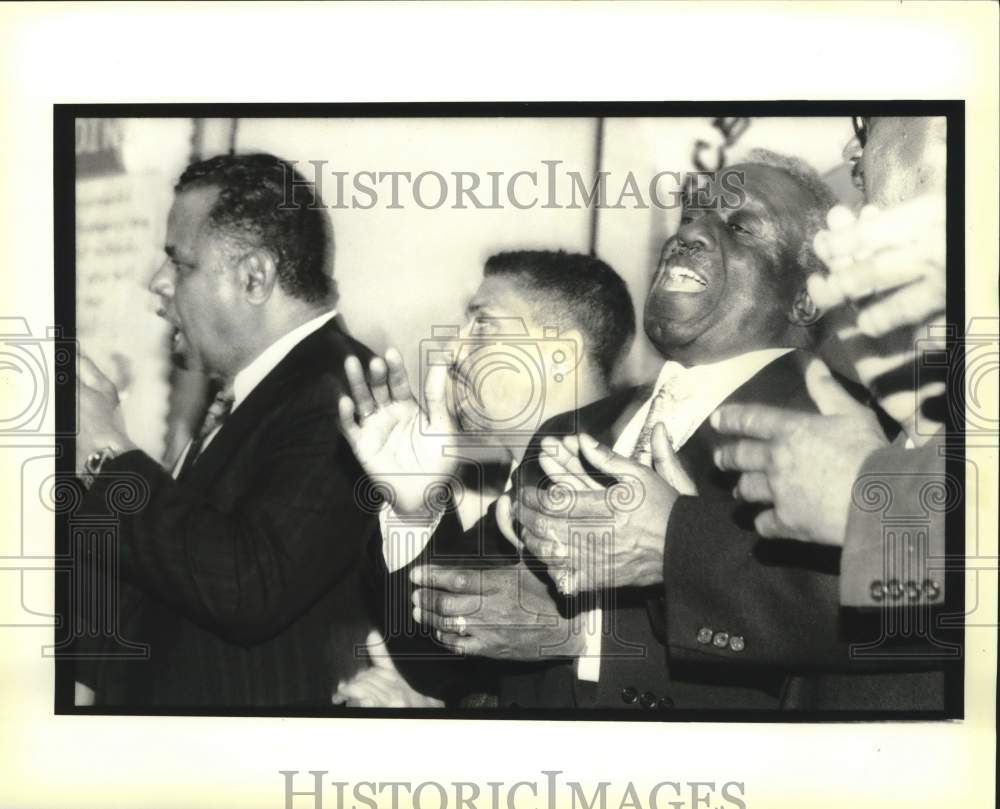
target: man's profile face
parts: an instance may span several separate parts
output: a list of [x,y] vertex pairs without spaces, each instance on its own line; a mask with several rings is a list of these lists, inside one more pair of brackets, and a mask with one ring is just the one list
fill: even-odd
[[464,429],[476,432],[531,433],[547,415],[575,408],[573,376],[560,372],[574,369],[576,356],[582,349],[578,345],[567,348],[567,339],[554,339],[545,329],[555,324],[544,322],[530,291],[508,276],[492,275],[485,278],[467,305],[462,347],[452,373],[456,414]]
[[[788,173],[773,167],[748,164],[731,167],[733,172],[743,172],[745,201],[738,208],[698,207],[698,194],[686,194],[679,230],[664,246],[645,305],[644,324],[647,335],[661,353],[700,362],[719,360],[753,349],[783,345],[789,325],[787,317],[796,294],[803,283],[798,255],[808,233],[807,214],[817,206],[812,194]],[[719,199],[711,186],[703,199]]]
[[865,142],[863,146],[857,136],[845,146],[844,157],[850,162],[859,161],[863,180],[866,202],[886,209],[927,193],[944,193],[946,176],[946,118],[915,117],[868,117],[864,119]]
[[228,375],[239,368],[232,368],[239,344],[234,315],[240,297],[236,274],[223,241],[208,225],[209,214],[219,189],[207,187],[178,192],[169,214],[165,243],[166,260],[148,286],[161,300],[158,314],[176,327],[173,350],[193,366]]

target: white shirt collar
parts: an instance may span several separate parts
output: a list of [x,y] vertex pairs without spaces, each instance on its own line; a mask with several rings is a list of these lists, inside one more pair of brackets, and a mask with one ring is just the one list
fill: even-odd
[[672,402],[664,421],[674,449],[679,449],[718,406],[734,392],[769,364],[793,350],[788,347],[750,351],[718,362],[688,367],[669,360],[664,363],[648,400],[634,415],[622,432],[613,449],[620,454],[629,455],[633,450],[650,409],[652,398],[664,384],[668,384],[668,396]]
[[235,375],[233,382],[233,409],[239,406],[259,383],[280,363],[295,346],[336,316],[337,312],[334,308],[306,322],[286,333],[263,351],[249,364]]

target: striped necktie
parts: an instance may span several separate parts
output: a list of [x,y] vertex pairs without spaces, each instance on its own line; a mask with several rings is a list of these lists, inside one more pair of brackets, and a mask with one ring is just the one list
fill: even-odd
[[209,407],[197,436],[191,443],[176,479],[181,479],[192,467],[202,451],[208,438],[221,426],[232,410],[234,398],[232,388],[225,388],[219,391]]

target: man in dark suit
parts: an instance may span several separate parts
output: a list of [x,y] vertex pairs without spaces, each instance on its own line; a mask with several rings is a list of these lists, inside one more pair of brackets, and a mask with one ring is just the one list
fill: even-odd
[[756,404],[722,408],[712,419],[720,430],[737,437],[717,459],[721,467],[741,473],[735,494],[761,506],[762,534],[841,548],[840,599],[856,620],[878,628],[862,651],[869,656],[908,661],[919,657],[936,672],[913,678],[913,687],[925,693],[923,704],[942,706],[943,677],[949,677],[951,695],[960,692],[962,646],[961,629],[942,628],[941,612],[961,614],[961,590],[950,571],[948,555],[960,556],[962,537],[954,537],[956,547],[946,550],[946,514],[961,506],[961,472],[948,446],[954,438],[943,423],[946,366],[939,359],[945,355],[946,263],[945,195],[947,131],[944,117],[855,117],[855,135],[843,152],[853,166],[868,203],[858,218],[841,206],[830,211],[827,228],[815,236],[816,251],[829,270],[809,278],[810,293],[826,311],[828,341],[845,370],[858,378],[902,429],[890,447],[879,447],[858,441],[855,420],[837,410],[807,417]]
[[[830,270],[810,278],[810,292],[828,310],[829,330],[855,374],[903,429],[893,447],[875,448],[855,442],[853,422],[834,413],[808,419],[758,407],[723,408],[715,418],[720,429],[740,437],[720,458],[722,467],[742,472],[738,492],[746,500],[766,504],[772,520],[767,534],[842,547],[841,593],[844,606],[879,609],[939,607],[946,597],[944,513],[958,505],[958,479],[945,477],[946,432],[932,406],[943,390],[941,362],[923,363],[923,352],[944,353],[946,120],[942,118],[910,117],[855,118],[856,136],[845,146],[845,157],[854,165],[869,204],[859,219],[842,207],[830,211],[829,228],[816,235],[817,252]],[[802,486],[803,471],[819,461],[830,471],[822,486]],[[868,496],[879,486],[889,501],[880,506]],[[915,530],[896,536],[892,526],[906,523]]]
[[[559,440],[537,437],[518,473],[515,527],[504,498],[483,531],[522,541],[568,599],[557,605],[563,623],[536,609],[550,633],[536,645],[536,658],[551,658],[501,678],[501,704],[542,707],[612,707],[740,710],[810,708],[819,704],[809,679],[815,671],[849,671],[848,697],[838,707],[907,707],[908,695],[869,684],[868,665],[851,660],[851,628],[840,621],[836,555],[760,541],[751,512],[731,499],[736,476],[715,469],[712,456],[722,440],[705,421],[722,402],[760,401],[815,412],[803,369],[817,312],[804,288],[807,275],[818,267],[809,245],[834,200],[812,171],[798,162],[763,153],[732,169],[744,173],[745,200],[737,209],[702,208],[689,198],[676,239],[665,251],[646,303],[646,333],[668,360],[655,386],[599,402],[574,414],[576,427],[614,445],[614,454],[587,435]],[[464,654],[504,657],[502,636],[525,631],[484,621],[495,595],[510,600],[510,589],[498,585],[504,571],[433,567],[411,572],[420,587],[414,596],[422,620],[435,629],[442,644]],[[866,439],[876,447],[886,443],[873,414],[868,416]],[[519,587],[534,592],[533,574],[524,573]],[[559,432],[561,424],[549,422],[541,432]]]
[[149,287],[161,300],[160,314],[175,326],[174,350],[215,377],[220,390],[200,430],[171,471],[141,451],[128,439],[112,384],[86,359],[81,366],[78,466],[91,484],[83,508],[96,514],[105,511],[122,485],[132,487],[136,505],[119,519],[118,538],[123,597],[117,633],[129,642],[149,644],[148,660],[112,660],[81,668],[78,677],[95,691],[96,705],[217,708],[327,705],[336,681],[357,671],[356,649],[371,625],[360,570],[363,546],[373,531],[373,517],[358,506],[353,492],[363,474],[339,430],[335,405],[346,388],[344,358],[370,352],[343,331],[332,308],[332,280],[328,272],[329,224],[315,190],[281,159],[264,154],[214,158],[191,166],[180,177],[168,222],[164,262]]

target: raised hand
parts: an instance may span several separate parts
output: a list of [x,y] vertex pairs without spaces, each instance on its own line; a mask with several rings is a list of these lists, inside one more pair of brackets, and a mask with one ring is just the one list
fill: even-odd
[[[662,425],[656,425],[653,435],[654,470],[615,453],[586,434],[561,440],[546,438],[542,443],[541,469],[555,482],[550,490],[520,489],[515,515],[521,526],[520,541],[544,563],[561,593],[568,594],[629,586],[646,586],[662,582],[666,528],[673,505],[681,494],[696,494],[695,486],[673,454]],[[497,510],[501,530],[509,539],[513,531],[509,504],[502,503]],[[609,487],[602,485],[586,471],[581,459],[618,482]]]
[[348,681],[340,683],[331,700],[333,704],[351,707],[417,708],[439,708],[444,706],[444,702],[416,691],[406,681],[396,668],[382,636],[373,629],[366,638],[366,647],[373,666],[358,673]]
[[127,434],[122,413],[119,406],[119,395],[114,385],[88,357],[81,355],[79,361],[78,404],[79,409],[77,441],[77,472],[82,474],[89,454],[110,445],[120,452],[135,448]]
[[350,356],[344,364],[351,395],[340,398],[339,411],[342,430],[360,463],[372,480],[391,488],[394,494],[394,510],[401,516],[433,516],[427,495],[434,484],[449,483],[458,464],[447,452],[458,429],[446,401],[448,367],[444,365],[432,365],[426,376],[424,392],[425,405],[422,409],[413,394],[401,355],[391,347],[383,358],[375,358],[371,361],[367,380],[359,359]]
[[715,462],[719,469],[741,471],[734,495],[742,500],[771,506],[759,514],[754,525],[761,537],[794,539],[832,545],[844,544],[853,486],[863,463],[872,452],[888,444],[873,412],[855,401],[832,377],[825,365],[816,359],[807,370],[806,385],[822,415],[806,414],[763,405],[725,405],[711,415],[711,424],[721,433],[741,437],[716,451]]
[[827,264],[830,274],[813,273],[807,282],[811,298],[821,310],[830,310],[826,315],[853,364],[859,380],[877,396],[881,408],[899,423],[918,447],[938,429],[923,408],[925,402],[946,392],[943,370],[923,363],[924,352],[946,348],[945,311],[946,300],[945,231],[945,206],[943,197],[928,194],[887,210],[866,205],[857,217],[839,205],[828,213],[828,229],[817,234],[814,244],[817,255]]
[[814,244],[817,254],[832,271],[826,276],[815,274],[809,280],[809,293],[818,307],[824,310],[848,301],[858,304],[857,326],[862,333],[877,338],[903,326],[920,327],[937,314],[943,318],[945,310],[945,256],[946,238],[945,201],[943,196],[927,194],[887,210],[868,205],[857,219],[848,210],[838,206],[828,214],[829,229],[816,235]]

